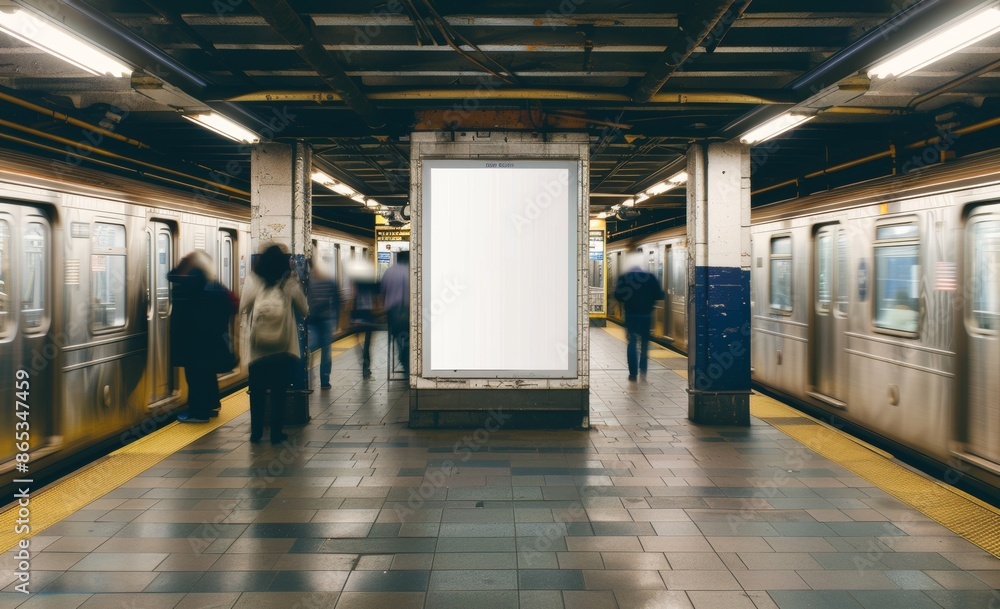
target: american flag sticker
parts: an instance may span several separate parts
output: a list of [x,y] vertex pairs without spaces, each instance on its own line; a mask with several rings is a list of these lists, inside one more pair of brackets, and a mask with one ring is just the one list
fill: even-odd
[[957,265],[953,262],[938,261],[936,265],[936,281],[935,290],[940,291],[956,291],[958,287],[957,282]]

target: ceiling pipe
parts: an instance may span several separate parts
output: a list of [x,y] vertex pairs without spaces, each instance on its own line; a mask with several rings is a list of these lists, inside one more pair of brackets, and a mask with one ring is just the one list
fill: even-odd
[[646,103],[658,92],[671,76],[693,53],[711,33],[729,19],[735,20],[731,10],[735,0],[715,0],[715,2],[702,2],[695,5],[697,8],[689,14],[680,16],[678,28],[668,39],[664,50],[647,73],[636,86],[631,96],[634,102]]
[[[99,41],[109,51],[157,78],[174,86],[191,96],[198,99],[212,83],[204,77],[183,65],[168,54],[95,8],[83,0],[15,0],[18,4],[49,17],[88,38]],[[239,116],[261,129],[268,125],[254,114],[235,104],[223,102],[218,107],[231,118]]]
[[[955,17],[984,4],[982,0],[925,0],[901,12],[797,79],[783,89],[798,101],[801,101],[854,74]],[[781,113],[786,108],[770,107],[758,107],[728,124],[717,135],[728,139],[746,132]]]
[[960,77],[930,91],[917,97],[910,101],[907,107],[912,109],[934,98],[978,77],[1000,68],[1000,59],[999,59],[983,67]]
[[67,146],[69,151],[76,150],[98,155],[120,161],[126,161],[144,167],[169,174],[192,179],[205,184],[215,189],[222,190],[244,197],[250,198],[249,192],[224,184],[220,181],[202,178],[157,165],[119,154],[78,141],[37,130],[5,119],[0,119],[0,126],[52,141]]
[[372,128],[385,126],[385,119],[364,94],[350,78],[339,64],[315,37],[293,8],[284,0],[249,0],[250,3],[275,31],[291,45],[302,59],[307,62],[332,90],[337,93],[350,108],[360,115],[367,125]]
[[[812,179],[851,168],[877,160],[897,156],[897,146],[891,146],[887,150],[849,161],[804,175],[803,179]],[[1000,118],[994,118],[951,131],[953,136],[961,136],[1000,126]],[[753,196],[791,185],[799,185],[800,178],[795,178],[752,191],[751,195]],[[908,144],[902,147],[908,150],[916,150],[933,145],[942,140],[943,136],[937,136]]]
[[[473,98],[479,100],[545,100],[631,102],[631,98],[625,93],[578,91],[559,89],[534,89],[515,88],[486,91],[475,89],[419,89],[369,93],[367,98],[378,101],[447,100]],[[680,93],[657,93],[650,98],[649,102],[665,104],[688,104],[707,103],[764,105],[792,103],[792,98],[785,96],[774,98],[742,93],[693,91]],[[323,91],[292,91],[274,90],[242,94],[226,98],[229,102],[335,102],[344,99],[340,94]]]
[[0,100],[13,104],[46,116],[54,120],[66,123],[106,137],[132,145],[142,149],[149,149],[149,146],[141,142],[103,128],[72,117],[68,115],[27,101],[0,91]]

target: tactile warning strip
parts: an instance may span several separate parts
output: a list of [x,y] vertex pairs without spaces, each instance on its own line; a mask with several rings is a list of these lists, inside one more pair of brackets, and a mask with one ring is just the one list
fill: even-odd
[[[773,426],[811,450],[842,466],[992,554],[1000,559],[1000,510],[961,491],[913,472],[890,460],[890,456],[773,399],[760,395],[752,395],[751,400],[751,414]],[[813,420],[815,424],[802,424]]]
[[18,515],[18,506],[0,513],[0,553],[10,550],[23,538],[36,535],[67,517],[191,443],[247,411],[249,407],[249,397],[245,390],[229,396],[223,400],[220,415],[208,423],[194,424],[171,423],[160,430],[129,444],[82,470],[30,495],[30,535],[15,533],[15,526]]

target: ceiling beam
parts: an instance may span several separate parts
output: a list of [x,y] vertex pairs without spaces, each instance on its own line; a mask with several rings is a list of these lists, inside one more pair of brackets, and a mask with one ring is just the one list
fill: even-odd
[[384,126],[386,121],[381,114],[345,72],[340,65],[313,36],[309,29],[292,7],[284,0],[249,0],[250,4],[260,13],[274,30],[279,33],[316,72],[330,88],[343,98],[349,107],[359,114],[369,127],[376,128]]
[[682,16],[678,29],[669,37],[666,47],[646,74],[636,86],[632,94],[633,101],[643,103],[649,101],[662,87],[676,70],[683,64],[715,29],[735,20],[738,15],[732,9],[737,0],[714,0],[714,2],[700,2],[692,12]]

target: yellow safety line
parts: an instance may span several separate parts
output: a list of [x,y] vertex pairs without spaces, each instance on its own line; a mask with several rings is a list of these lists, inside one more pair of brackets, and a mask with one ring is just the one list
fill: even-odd
[[208,423],[196,424],[172,423],[157,432],[143,437],[115,451],[86,469],[73,474],[35,494],[30,494],[30,534],[26,535],[14,532],[19,510],[16,506],[0,514],[0,554],[15,547],[21,539],[36,535],[74,513],[198,439],[249,410],[249,397],[245,390],[229,396],[223,400],[219,416]]
[[752,395],[751,400],[751,414],[766,422],[820,455],[842,466],[1000,559],[1000,510],[970,495],[943,483],[917,474],[888,459],[886,454],[855,439],[845,433],[823,424],[786,405],[766,396]]

